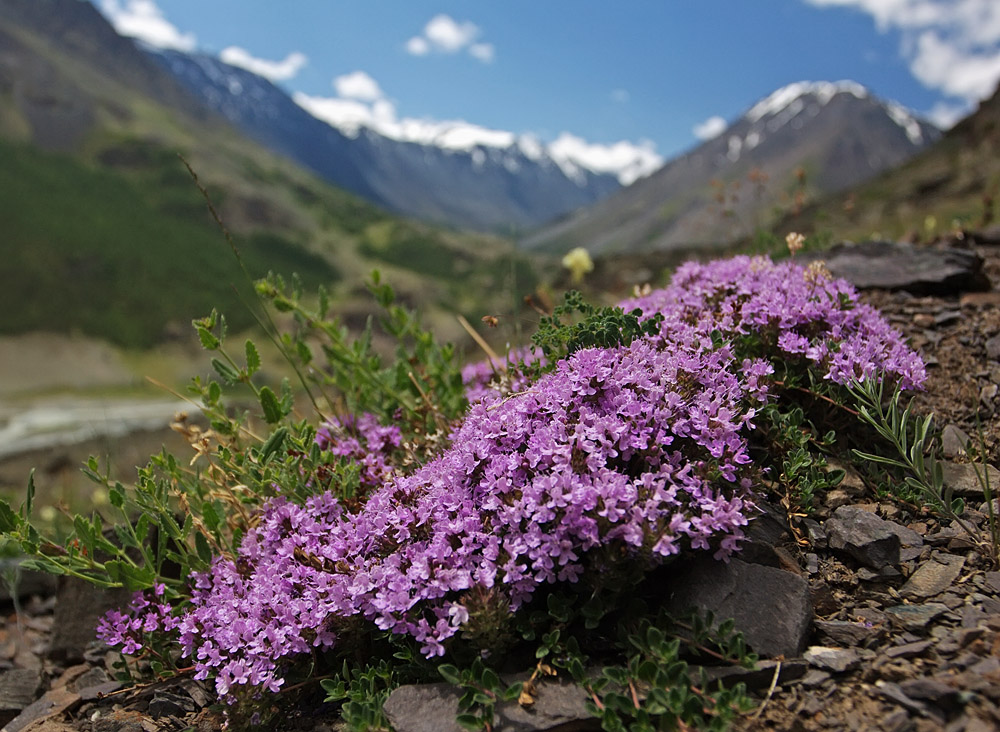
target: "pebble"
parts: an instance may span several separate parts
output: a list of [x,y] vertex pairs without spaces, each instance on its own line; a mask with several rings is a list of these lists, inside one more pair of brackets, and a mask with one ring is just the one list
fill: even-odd
[[823,646],[811,646],[804,652],[803,656],[810,666],[835,673],[842,673],[857,667],[860,662],[860,658],[856,650]]
[[908,630],[922,630],[935,619],[948,610],[945,605],[938,603],[926,603],[918,605],[901,605],[888,608],[886,612],[892,619]]
[[931,559],[922,563],[916,571],[899,590],[900,596],[910,599],[925,599],[941,593],[948,589],[960,575],[965,563],[964,557],[939,552]]

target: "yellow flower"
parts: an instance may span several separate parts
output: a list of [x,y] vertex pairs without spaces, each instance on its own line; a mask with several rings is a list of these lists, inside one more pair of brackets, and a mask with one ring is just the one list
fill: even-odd
[[565,255],[562,260],[562,265],[570,271],[571,277],[573,283],[580,283],[586,273],[593,271],[594,267],[593,261],[587,250],[581,247],[576,247]]

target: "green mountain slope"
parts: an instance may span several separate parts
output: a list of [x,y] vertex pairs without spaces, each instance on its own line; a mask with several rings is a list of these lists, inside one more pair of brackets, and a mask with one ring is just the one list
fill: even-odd
[[300,273],[309,285],[326,283],[347,313],[363,310],[360,282],[376,266],[384,271],[406,301],[427,311],[481,314],[513,302],[512,271],[519,290],[529,291],[534,282],[534,267],[505,240],[446,231],[398,218],[325,184],[292,163],[247,140],[222,119],[203,109],[130,42],[117,36],[91,4],[77,0],[0,0],[0,221],[4,222],[0,242],[0,334],[31,330],[80,331],[134,346],[147,346],[216,305],[240,325],[250,320],[233,287],[244,286],[245,279],[180,156],[192,165],[233,235],[251,273]]

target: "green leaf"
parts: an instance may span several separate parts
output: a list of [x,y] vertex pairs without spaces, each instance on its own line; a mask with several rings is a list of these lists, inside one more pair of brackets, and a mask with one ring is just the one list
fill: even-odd
[[270,424],[278,423],[282,418],[282,411],[277,398],[273,391],[269,387],[265,386],[260,389],[259,396],[260,402],[263,410],[265,421]]
[[266,463],[273,454],[280,451],[289,432],[287,427],[282,426],[275,430],[261,448],[260,461],[262,464]]
[[22,525],[23,519],[11,509],[8,503],[4,500],[0,498],[0,532],[5,533],[13,533]]
[[455,720],[457,724],[463,728],[472,732],[485,728],[485,722],[478,717],[477,715],[469,713],[463,713],[456,716]]
[[221,523],[221,519],[213,503],[209,501],[204,501],[201,506],[202,518],[207,528],[214,533],[218,528]]
[[210,351],[217,350],[221,344],[220,340],[206,328],[200,325],[196,326],[198,335],[203,348]]
[[488,668],[484,670],[481,678],[481,682],[484,687],[490,690],[500,689],[501,683],[499,676],[491,669]]
[[208,401],[208,405],[216,405],[220,401],[222,394],[221,387],[217,381],[213,380],[209,384],[207,393]]
[[140,515],[135,527],[135,535],[138,542],[142,543],[145,541],[148,534],[150,523],[149,516],[144,513]]
[[35,487],[34,478],[35,470],[33,467],[29,473],[25,510],[24,517],[30,519],[32,513],[33,503],[35,492]]
[[206,563],[210,563],[212,558],[213,553],[207,539],[202,533],[199,532],[195,534],[195,548],[199,559]]
[[234,385],[240,383],[240,374],[230,366],[217,358],[211,358],[211,365],[227,385]]
[[248,374],[252,375],[260,369],[261,363],[260,357],[257,349],[253,342],[248,339],[245,344],[245,350],[247,370]]
[[457,667],[449,664],[441,664],[437,669],[439,674],[449,683],[455,685],[461,685],[462,682],[460,673]]

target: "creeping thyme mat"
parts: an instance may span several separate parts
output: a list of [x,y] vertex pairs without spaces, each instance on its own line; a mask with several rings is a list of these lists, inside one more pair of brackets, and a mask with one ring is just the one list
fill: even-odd
[[616,546],[615,560],[650,568],[682,552],[709,551],[721,561],[738,551],[744,527],[753,516],[759,469],[752,463],[747,446],[757,412],[789,383],[839,384],[880,375],[908,389],[919,388],[925,377],[921,360],[874,309],[858,303],[855,291],[817,266],[808,269],[760,258],[737,258],[680,267],[669,287],[623,303],[624,311],[641,310],[640,319],[661,316],[656,332],[615,347],[580,347],[553,361],[534,381],[517,375],[531,371],[532,356],[506,364],[479,364],[464,371],[473,404],[438,457],[412,471],[393,464],[401,439],[398,429],[367,414],[344,416],[321,427],[316,443],[327,455],[357,460],[367,492],[364,502],[341,502],[331,490],[298,501],[282,494],[268,501],[232,556],[215,556],[208,570],[191,575],[189,596],[167,606],[159,586],[138,597],[129,610],[109,614],[99,628],[100,639],[127,653],[135,653],[156,633],[174,638],[200,678],[213,677],[219,697],[229,698],[242,688],[279,691],[293,666],[337,645],[353,618],[416,640],[425,657],[445,656],[454,637],[470,623],[471,600],[489,589],[491,601],[513,614],[547,585],[578,582],[611,554],[596,550]]

